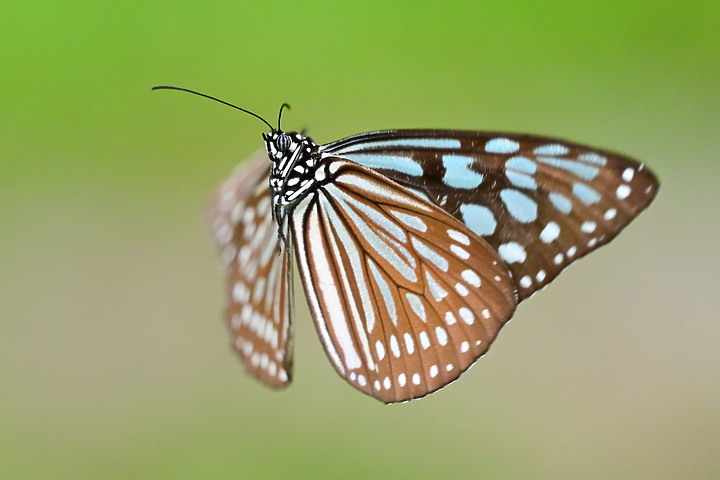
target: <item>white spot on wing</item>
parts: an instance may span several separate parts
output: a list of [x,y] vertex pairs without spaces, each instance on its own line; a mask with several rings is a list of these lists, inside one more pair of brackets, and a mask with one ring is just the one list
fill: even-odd
[[463,297],[468,295],[469,293],[468,289],[461,283],[459,281],[454,287],[457,293]]
[[438,342],[441,346],[445,346],[446,345],[448,340],[447,331],[443,328],[441,326],[437,326],[435,330],[436,336],[438,340]]
[[632,168],[628,167],[623,171],[622,176],[623,180],[628,183],[633,179],[634,175],[634,171]]
[[585,221],[581,226],[581,231],[585,233],[591,233],[595,231],[596,227],[596,223],[592,221]]
[[427,350],[429,348],[430,344],[429,338],[427,332],[423,331],[419,333],[419,337],[420,341],[423,350]]
[[406,349],[408,353],[412,355],[414,353],[415,347],[414,341],[412,336],[408,333],[405,333],[403,338],[404,338]]
[[474,322],[475,318],[475,317],[472,311],[466,307],[461,307],[463,308],[460,308],[458,313],[462,319],[466,324],[470,325]]
[[399,345],[397,339],[395,335],[391,335],[390,342],[391,351],[396,358],[400,358],[400,352]]
[[546,226],[540,233],[540,239],[545,243],[550,243],[559,237],[560,229],[559,225],[555,222],[551,220]]
[[498,252],[505,262],[509,264],[514,263],[520,263],[524,262],[527,256],[525,249],[519,244],[515,242],[509,242],[504,244],[503,244],[498,248]]
[[437,303],[439,302],[448,295],[448,292],[443,288],[440,285],[430,272],[429,270],[425,270],[427,285],[429,289],[431,294]]
[[479,287],[481,284],[481,280],[479,276],[475,272],[471,270],[464,270],[461,275],[464,280],[469,284],[475,287]]
[[385,349],[383,344],[379,339],[376,343],[376,349],[378,357],[379,360],[383,360],[385,356]]
[[455,230],[449,229],[448,231],[448,235],[454,240],[466,246],[470,244],[470,241],[468,236],[461,232]]
[[466,250],[461,247],[457,245],[453,244],[454,245],[451,245],[450,249],[455,255],[464,260],[468,259],[470,255],[469,254]]
[[617,198],[621,200],[626,199],[630,194],[631,193],[631,189],[629,185],[623,184],[617,188],[616,193]]

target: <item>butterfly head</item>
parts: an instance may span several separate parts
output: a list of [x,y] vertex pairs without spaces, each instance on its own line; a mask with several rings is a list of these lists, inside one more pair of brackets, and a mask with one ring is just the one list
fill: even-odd
[[273,163],[281,164],[293,157],[311,153],[314,142],[307,137],[298,132],[284,132],[280,130],[273,130],[269,133],[263,135],[267,152],[270,158]]
[[267,152],[274,164],[283,164],[293,156],[296,160],[303,152],[303,149],[307,155],[312,151],[312,141],[307,142],[308,138],[297,132],[284,132],[281,128],[281,124],[282,114],[284,109],[290,109],[289,104],[285,103],[280,108],[278,115],[277,128],[271,128],[270,133],[262,135],[265,142]]

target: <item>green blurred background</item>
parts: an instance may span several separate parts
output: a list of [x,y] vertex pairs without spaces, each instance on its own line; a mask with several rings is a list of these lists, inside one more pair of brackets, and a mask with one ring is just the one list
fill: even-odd
[[[0,247],[0,477],[4,479],[467,478],[714,478],[720,477],[720,355],[719,234],[720,5],[717,1],[367,2],[110,2],[6,2],[0,9]],[[646,161],[664,182],[656,203],[614,242],[562,275],[550,288],[523,304],[488,356],[457,383],[420,401],[387,407],[353,390],[337,377],[322,351],[303,299],[298,296],[295,384],[285,392],[270,391],[248,377],[231,351],[222,318],[223,278],[203,217],[208,195],[237,163],[261,146],[262,124],[229,108],[178,92],[150,92],[155,84],[174,84],[201,90],[273,118],[282,102],[292,103],[283,126],[307,130],[319,143],[374,129],[425,127],[505,130],[553,135],[621,151]]]

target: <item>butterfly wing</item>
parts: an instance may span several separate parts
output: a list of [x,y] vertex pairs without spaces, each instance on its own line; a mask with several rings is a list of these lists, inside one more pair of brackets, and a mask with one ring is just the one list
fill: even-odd
[[273,387],[284,387],[290,382],[292,364],[291,331],[291,292],[288,251],[278,241],[278,230],[271,213],[269,183],[269,160],[265,152],[254,155],[249,168],[245,164],[221,185],[211,202],[209,214],[214,235],[228,274],[226,318],[232,334],[233,344],[248,371],[263,382]]
[[356,388],[386,403],[421,397],[453,381],[487,350],[503,324],[511,317],[516,304],[515,289],[507,269],[494,250],[459,221],[438,207],[418,198],[394,182],[367,168],[340,159],[327,159],[327,174],[330,181],[301,201],[293,210],[290,221],[302,280],[318,332],[329,358],[339,374]]
[[459,219],[496,249],[511,271],[521,301],[551,281],[571,263],[611,240],[652,201],[657,192],[658,182],[651,172],[641,164],[625,156],[569,142],[536,136],[480,132],[429,130],[409,130],[367,133],[322,146],[323,155],[342,157],[373,169],[409,188]]

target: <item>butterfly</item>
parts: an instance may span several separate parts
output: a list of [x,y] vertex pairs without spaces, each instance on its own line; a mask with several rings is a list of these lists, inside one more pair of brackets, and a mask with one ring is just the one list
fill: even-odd
[[266,152],[258,153],[220,186],[210,205],[209,214],[214,236],[228,274],[226,315],[235,348],[248,371],[270,387],[286,387],[292,379],[292,260],[293,254],[319,337],[333,367],[351,386],[385,403],[401,402],[425,396],[454,381],[488,350],[503,325],[512,317],[517,304],[545,286],[570,264],[611,240],[653,200],[660,186],[654,175],[641,163],[619,154],[553,138],[529,135],[453,130],[391,130],[359,134],[321,146],[301,132],[286,132],[280,129],[281,107],[276,128],[255,113],[233,106],[262,120],[271,130],[263,136]]

